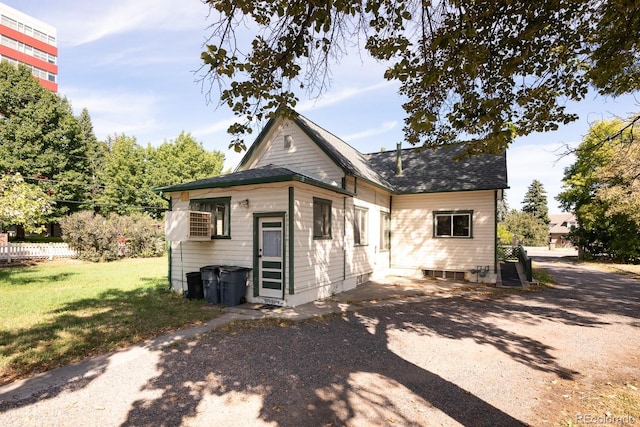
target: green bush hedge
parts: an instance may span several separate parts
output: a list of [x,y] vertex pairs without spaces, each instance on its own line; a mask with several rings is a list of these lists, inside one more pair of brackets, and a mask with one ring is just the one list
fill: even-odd
[[92,261],[109,261],[125,257],[150,257],[162,255],[165,249],[164,232],[161,222],[154,220],[143,214],[124,216],[113,214],[107,217],[88,211],[81,211],[64,218],[60,222],[63,240],[78,252],[79,258]]

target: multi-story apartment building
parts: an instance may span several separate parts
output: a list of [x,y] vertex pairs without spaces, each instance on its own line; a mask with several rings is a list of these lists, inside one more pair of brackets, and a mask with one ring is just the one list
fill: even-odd
[[31,68],[34,76],[38,78],[42,86],[54,92],[58,91],[58,70],[57,59],[58,53],[56,36],[58,36],[54,27],[1,3],[0,4],[0,60],[6,60],[15,64],[20,63],[27,65]]

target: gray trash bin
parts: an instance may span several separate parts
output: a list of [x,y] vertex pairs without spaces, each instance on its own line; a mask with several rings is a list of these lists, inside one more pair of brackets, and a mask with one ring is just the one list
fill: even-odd
[[204,290],[204,297],[209,303],[214,304],[221,304],[220,293],[220,267],[216,265],[211,265],[200,268],[200,273],[202,277],[202,283]]
[[229,266],[220,266],[220,279],[221,303],[227,306],[236,306],[242,303],[246,296],[248,275],[252,268]]

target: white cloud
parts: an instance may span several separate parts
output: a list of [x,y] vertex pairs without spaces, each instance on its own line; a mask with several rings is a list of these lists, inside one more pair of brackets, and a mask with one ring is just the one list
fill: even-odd
[[97,67],[112,65],[117,65],[118,67],[131,66],[141,67],[142,66],[152,66],[166,64],[181,64],[198,63],[198,57],[189,53],[182,55],[168,55],[141,47],[116,50],[109,53],[104,53],[100,55],[98,60],[91,65]]
[[95,134],[101,140],[114,133],[125,133],[132,136],[159,130],[161,126],[157,120],[156,105],[160,104],[161,100],[158,96],[125,91],[107,91],[95,90],[91,91],[75,88],[62,88],[61,92],[71,100],[74,110],[74,114],[79,114],[83,108],[87,108],[91,116]]
[[394,129],[398,122],[396,121],[392,121],[388,122],[384,122],[378,127],[369,129],[356,133],[349,135],[344,136],[342,139],[348,142],[360,139],[367,138],[380,135],[388,132]]
[[[535,179],[542,183],[547,195],[549,209],[551,213],[560,212],[555,196],[562,191],[562,180],[565,168],[574,163],[575,157],[571,155],[561,156],[566,150],[566,146],[562,143],[533,143],[515,144],[510,147],[507,154],[508,180],[510,188],[507,192],[507,201],[511,208],[519,209],[528,188]],[[574,147],[577,146],[577,142],[568,144]]]
[[363,87],[351,87],[336,91],[331,91],[317,99],[300,102],[296,108],[296,110],[300,112],[308,111],[313,109],[322,108],[342,102],[348,99],[356,97],[366,93],[386,88],[394,85],[394,82],[384,81],[385,82]]
[[58,37],[63,44],[72,45],[80,45],[90,43],[112,35],[144,30],[163,31],[180,31],[190,29],[206,29],[206,23],[205,19],[208,12],[208,6],[198,1],[168,0],[112,0],[108,2],[99,1],[95,2],[82,1],[64,2],[60,0],[47,5],[50,9],[45,13],[40,13],[41,19],[45,20],[58,28]]
[[224,133],[226,134],[227,128],[239,120],[236,118],[227,118],[229,119],[220,120],[210,125],[195,130],[191,133],[195,136],[201,137]]

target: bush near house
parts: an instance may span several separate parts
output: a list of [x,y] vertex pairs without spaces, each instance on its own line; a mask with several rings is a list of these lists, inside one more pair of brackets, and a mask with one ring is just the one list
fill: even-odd
[[64,241],[77,251],[80,259],[92,261],[110,261],[125,257],[150,257],[162,255],[165,249],[164,232],[161,223],[143,214],[128,216],[121,216],[113,213],[107,217],[88,211],[81,211],[59,220]]

